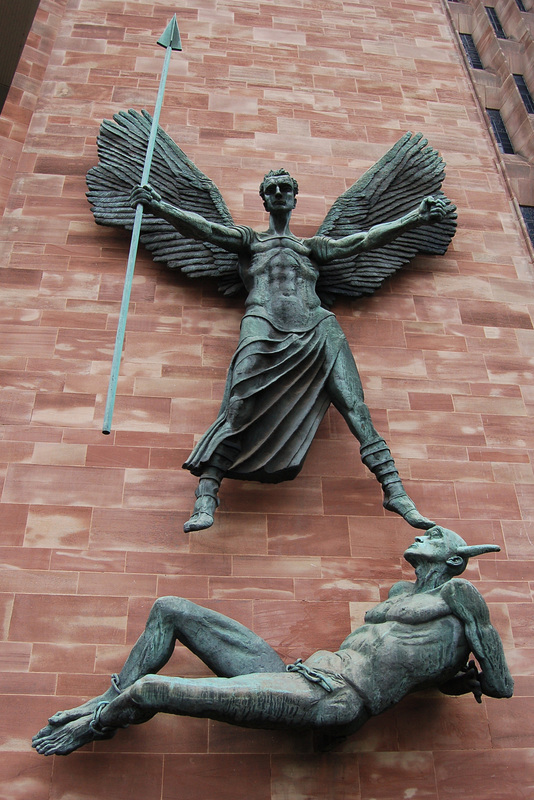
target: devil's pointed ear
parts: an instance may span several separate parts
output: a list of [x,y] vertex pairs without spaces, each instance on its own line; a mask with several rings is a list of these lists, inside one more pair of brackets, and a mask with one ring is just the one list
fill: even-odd
[[447,566],[448,566],[455,571],[466,566],[466,561],[460,555],[454,555],[449,557],[446,561]]

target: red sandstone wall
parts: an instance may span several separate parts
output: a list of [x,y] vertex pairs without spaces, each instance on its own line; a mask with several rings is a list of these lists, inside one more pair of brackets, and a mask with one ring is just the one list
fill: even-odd
[[[163,53],[154,43],[176,8],[165,4],[103,0],[43,0],[0,124],[3,154],[0,177],[7,204],[2,226],[1,487],[0,669],[2,686],[0,797],[7,800],[171,800],[247,799],[254,800],[395,800],[399,798],[515,800],[534,797],[534,705],[532,695],[533,470],[532,265],[440,1],[403,0],[259,3],[252,0],[184,0],[178,13],[185,53],[174,55],[161,124],[219,185],[237,221],[263,224],[257,185],[266,168],[283,165],[293,170],[302,187],[293,230],[304,235],[314,232],[331,202],[407,129],[421,129],[448,160],[447,192],[459,206],[459,232],[446,257],[419,260],[372,299],[337,304],[337,312],[357,358],[375,424],[389,441],[406,484],[422,511],[474,542],[497,542],[503,551],[471,563],[468,574],[488,600],[516,680],[516,697],[507,701],[416,695],[371,723],[333,754],[313,755],[309,736],[244,731],[209,721],[163,717],[63,759],[44,759],[30,750],[29,739],[51,713],[104,690],[140,631],[151,603],[160,594],[182,595],[240,619],[270,641],[288,661],[319,648],[334,648],[396,579],[409,574],[400,557],[414,531],[381,508],[379,487],[361,466],[356,445],[336,412],[329,412],[300,478],[278,488],[230,483],[223,488],[218,522],[209,532],[183,535],[195,481],[177,467],[216,412],[239,324],[241,304],[223,300],[212,287],[167,274],[142,252],[136,272],[113,434],[103,438],[100,428],[127,249],[125,235],[95,226],[84,196],[86,170],[95,163],[98,124],[121,108],[153,108]],[[206,675],[194,658],[178,648],[168,674]]]

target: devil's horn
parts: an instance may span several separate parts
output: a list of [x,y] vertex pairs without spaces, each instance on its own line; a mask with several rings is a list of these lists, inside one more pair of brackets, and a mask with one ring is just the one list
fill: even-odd
[[457,554],[465,558],[469,558],[480,555],[490,552],[497,552],[502,549],[497,545],[487,544],[481,544],[483,545],[461,546],[457,549]]

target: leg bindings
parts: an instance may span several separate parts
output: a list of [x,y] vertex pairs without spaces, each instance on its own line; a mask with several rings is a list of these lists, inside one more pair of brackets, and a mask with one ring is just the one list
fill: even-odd
[[[214,475],[209,475],[208,471],[200,478],[198,487],[195,492],[196,500],[191,518],[184,525],[184,532],[202,530],[212,526],[214,519],[214,514],[220,503],[218,496],[217,496],[222,478]],[[209,472],[216,471],[212,468]]]
[[223,479],[239,454],[239,447],[232,443],[226,442],[219,445],[201,475],[198,487],[195,492],[196,500],[191,518],[184,524],[184,532],[196,531],[206,529],[213,525],[215,511],[219,506],[218,492]]
[[376,477],[382,487],[384,496],[383,505],[385,509],[398,514],[414,527],[425,529],[432,527],[435,523],[421,515],[418,511],[413,501],[406,493],[389,448],[382,436],[373,441],[361,446],[360,451],[362,462]]

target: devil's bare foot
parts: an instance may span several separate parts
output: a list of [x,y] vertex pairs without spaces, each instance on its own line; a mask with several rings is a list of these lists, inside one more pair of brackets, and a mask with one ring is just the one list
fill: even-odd
[[37,743],[43,740],[56,730],[56,727],[49,724],[41,729],[37,734],[33,736],[32,741],[32,746],[35,747]]
[[48,719],[51,726],[63,725],[72,721],[88,715],[91,716],[94,712],[96,707],[104,700],[110,699],[105,692],[103,695],[93,698],[77,707],[58,712]]
[[385,494],[383,505],[385,509],[391,511],[400,515],[413,527],[426,530],[437,524],[420,514],[411,498],[407,494],[403,493],[390,497]]
[[[38,753],[46,756],[53,755],[66,755],[90,742],[104,737],[93,730],[91,726],[92,715],[87,715],[62,725],[48,725],[32,738],[32,745]],[[115,732],[107,732],[104,738],[108,738]]]
[[196,500],[193,512],[190,518],[184,525],[184,532],[194,531],[207,529],[213,525],[215,511],[219,504],[217,497],[207,495],[200,495]]

